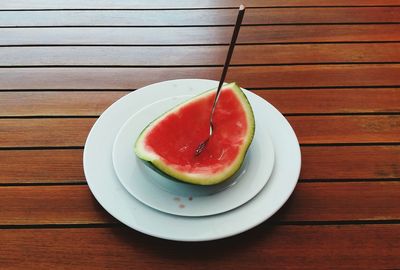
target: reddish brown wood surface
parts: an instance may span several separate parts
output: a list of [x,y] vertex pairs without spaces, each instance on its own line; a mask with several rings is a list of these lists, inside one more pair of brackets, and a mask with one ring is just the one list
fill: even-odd
[[[396,115],[391,115],[387,116],[291,116],[287,117],[295,131],[301,144],[358,143],[396,143],[400,142],[400,116]],[[36,147],[75,146],[84,146],[85,141],[88,134],[96,119],[92,118],[80,118],[78,119],[72,118],[63,119],[0,119],[0,147]],[[263,125],[263,119],[259,119],[256,125]]]
[[[253,92],[262,97],[275,106],[284,114],[343,113],[377,113],[400,112],[400,88],[377,88],[349,89],[332,89],[280,90],[275,89],[269,90],[253,90]],[[99,115],[116,100],[131,92],[127,91],[104,92],[98,91],[83,92],[60,91],[44,92],[36,91],[26,92],[0,92],[0,116],[55,116],[59,115],[68,116],[94,116]]]
[[400,202],[399,194],[400,182],[384,182],[355,182],[333,183],[299,183],[292,196],[282,209],[273,218],[274,221],[351,221],[374,220],[399,220],[400,210],[398,206]]
[[298,7],[317,6],[324,6],[328,7],[333,6],[385,6],[400,5],[399,0],[311,0],[261,0],[196,0],[188,1],[174,0],[170,1],[162,0],[145,1],[135,0],[130,1],[118,0],[97,0],[84,2],[77,0],[42,0],[33,2],[28,0],[14,0],[16,1],[5,2],[1,3],[0,8],[2,10],[41,9],[127,9],[152,9],[185,8],[235,8],[244,3],[248,7],[277,7],[294,6]]
[[3,243],[2,254],[6,257],[2,261],[3,268],[8,269],[29,268],[33,264],[38,268],[74,268],[97,269],[101,268],[124,269],[128,266],[132,268],[151,269],[170,267],[177,269],[208,269],[212,268],[237,269],[238,265],[251,269],[314,268],[328,268],[333,265],[337,268],[356,268],[363,269],[370,268],[395,269],[400,263],[399,251],[400,247],[400,225],[346,225],[312,226],[271,226],[264,224],[251,232],[221,241],[201,243],[180,243],[155,239],[124,228],[41,229],[37,230],[28,229],[6,230],[0,231],[0,237]]
[[[42,28],[0,28],[0,44],[5,45],[177,45],[229,44],[232,32],[232,26],[224,27],[128,27],[72,27]],[[242,26],[237,44],[269,43],[273,44],[277,43],[350,42],[400,41],[400,24],[361,24],[359,25],[291,25],[259,26]]]
[[85,180],[82,165],[82,158],[83,154],[82,150],[27,150],[23,151],[19,150],[6,150],[0,151],[0,183],[42,183],[54,182],[58,183],[67,182],[82,182]]
[[304,113],[359,113],[382,112],[400,112],[400,89],[394,88],[375,88],[365,89],[320,89],[298,90],[254,90],[253,92],[262,97],[275,106],[282,112],[289,114]]
[[[234,9],[217,9],[211,10],[199,9],[197,10],[166,10],[161,13],[157,10],[137,10],[123,11],[119,10],[99,11],[22,11],[18,12],[10,11],[9,12],[3,11],[0,20],[0,26],[5,27],[47,26],[51,27],[58,26],[165,26],[186,26],[233,25],[238,11]],[[400,7],[366,7],[362,8],[352,7],[320,8],[295,8],[291,7],[287,8],[272,9],[268,8],[254,9],[248,9],[241,25],[262,24],[297,24],[320,23],[388,23],[400,21]]]
[[[227,50],[227,46],[204,46],[128,47],[107,46],[91,47],[75,47],[71,46],[63,47],[56,47],[43,46],[39,47],[5,47],[0,50],[1,66],[78,66],[184,66],[207,65],[223,65]],[[256,65],[318,63],[391,63],[400,62],[400,43],[357,43],[353,44],[302,44],[280,45],[242,45],[236,46],[231,65]]]
[[[394,269],[400,269],[400,200],[398,195],[400,191],[400,0],[243,0],[140,1],[108,0],[81,1],[77,0],[16,0],[0,2],[0,269],[112,268],[117,269]],[[83,171],[83,146],[87,135],[96,118],[113,102],[136,89],[152,83],[170,79],[189,78],[219,79],[237,8],[242,2],[248,6],[227,81],[235,81],[267,100],[285,114],[302,144],[302,167],[299,182],[292,196],[278,213],[257,228],[233,238],[207,243],[176,243],[148,237],[125,227],[105,212],[90,193]],[[256,119],[259,126],[264,119]]]
[[46,146],[83,146],[90,130],[96,119],[25,119],[21,120],[7,119],[0,119],[0,147]]
[[0,209],[0,225],[50,224],[88,224],[118,222],[104,211],[91,194],[87,185],[73,185],[71,186],[47,186],[39,187],[35,186],[7,187],[0,188],[0,201],[2,205],[7,205],[8,207]]
[[[390,146],[317,146],[302,147],[302,169],[300,177],[302,179],[328,180],[353,179],[396,179],[400,178],[400,148],[398,145]],[[83,151],[79,149],[52,149],[50,150],[42,149],[40,150],[4,150],[0,151],[0,183],[55,183],[84,182],[84,177],[82,161]]]
[[[4,78],[0,86],[0,90],[55,89],[109,89],[114,90],[119,89],[130,90],[160,81],[181,78],[202,78],[218,80],[222,67],[204,67],[188,68],[183,68],[6,68],[0,69],[0,77]],[[387,86],[400,86],[400,64],[366,64],[364,65],[310,65],[231,67],[226,77],[226,81],[236,81],[245,88],[308,87],[318,87]]]
[[391,116],[305,116],[291,116],[287,118],[294,129],[299,139],[300,143],[304,144],[333,143],[395,143],[400,142],[400,116],[395,115]]
[[[291,198],[286,204],[273,218],[273,222],[352,221],[395,220],[400,219],[399,198],[400,182],[347,182],[345,183],[299,183]],[[107,214],[96,201],[85,184],[75,186],[55,186],[33,187],[29,186],[13,187],[4,187],[0,189],[0,204],[9,206],[0,210],[0,225],[19,225],[34,224],[38,225],[55,224],[100,224],[117,223],[117,221]]]
[[0,92],[0,116],[33,116],[38,115],[42,116],[67,115],[80,116],[95,115],[99,115],[109,106],[114,102],[128,93],[127,91],[115,92],[102,92],[98,91],[86,92],[70,92],[66,91],[42,92],[37,91],[33,92]]
[[339,179],[388,178],[399,178],[400,174],[400,146],[337,146],[335,147],[304,147],[301,149],[302,153],[302,168],[300,178],[307,179]]

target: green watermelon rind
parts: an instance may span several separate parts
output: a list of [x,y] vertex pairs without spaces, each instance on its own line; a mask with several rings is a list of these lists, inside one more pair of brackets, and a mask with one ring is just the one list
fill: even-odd
[[217,174],[204,175],[183,173],[167,165],[157,156],[148,152],[144,148],[144,140],[147,134],[156,123],[162,120],[164,116],[180,108],[180,107],[207,95],[211,92],[216,90],[215,88],[204,92],[178,105],[161,115],[145,127],[138,137],[135,143],[134,150],[137,156],[144,161],[147,166],[164,176],[175,181],[198,185],[213,185],[218,184],[228,179],[238,171],[242,165],[250,145],[254,137],[255,129],[255,120],[252,108],[246,96],[241,89],[236,83],[229,83],[231,84],[224,85],[223,88],[231,88],[236,93],[244,108],[249,126],[247,137],[247,141],[243,144],[239,153],[234,162],[226,170]]

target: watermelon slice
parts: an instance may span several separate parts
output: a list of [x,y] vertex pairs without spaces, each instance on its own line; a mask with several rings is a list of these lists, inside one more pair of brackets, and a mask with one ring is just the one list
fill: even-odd
[[137,156],[145,161],[158,171],[180,181],[200,185],[213,185],[228,179],[239,170],[254,136],[255,128],[255,122],[252,109],[245,95],[237,84],[231,83],[223,87],[213,116],[214,129],[213,134],[206,147],[200,155],[196,156],[195,151],[198,145],[208,137],[209,129],[209,118],[214,98],[216,93],[216,89],[205,92],[173,108],[148,125],[139,136],[135,144],[135,152]]

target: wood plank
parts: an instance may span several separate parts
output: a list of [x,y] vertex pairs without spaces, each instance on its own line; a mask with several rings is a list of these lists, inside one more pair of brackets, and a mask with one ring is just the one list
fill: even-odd
[[56,116],[64,115],[75,116],[89,116],[99,115],[114,102],[125,95],[130,92],[103,92],[99,91],[83,92],[71,92],[65,91],[43,92],[37,91],[35,92],[0,92],[0,116],[47,116],[51,115]]
[[187,243],[167,241],[145,236],[128,228],[82,228],[60,229],[12,229],[0,231],[2,242],[2,268],[7,269],[27,269],[33,265],[37,268],[53,269],[58,268],[79,268],[83,266],[87,269],[109,268],[116,269],[158,269],[167,266],[176,269],[279,269],[289,268],[318,269],[337,268],[382,269],[396,269],[400,263],[400,224],[378,225],[290,226],[272,226],[265,223],[256,229],[235,237],[213,242]]
[[399,220],[400,214],[399,203],[400,205],[400,198],[398,195],[400,191],[400,182],[348,182],[344,183],[299,183],[289,200],[284,206],[272,219],[276,221],[350,221],[383,220]]
[[[46,28],[0,28],[0,45],[112,45],[187,45],[228,44],[232,34],[232,26],[226,27],[141,27],[137,28],[127,27],[68,27]],[[330,42],[360,42],[389,41],[400,41],[400,24],[367,24],[363,25],[286,25],[264,26],[242,26],[237,44],[260,43],[295,43]]]
[[69,115],[78,116],[99,115],[114,102],[125,95],[130,92],[103,92],[99,91],[85,92],[69,92],[65,91],[43,92],[35,91],[37,92],[0,92],[0,116],[43,116],[54,115],[52,116]]
[[[302,179],[331,180],[350,179],[395,179],[400,178],[400,147],[396,145],[394,146],[324,146],[302,147],[302,169],[300,177]],[[17,183],[51,183],[74,182],[82,182],[85,180],[82,167],[82,160],[83,150],[79,149],[74,149],[58,150],[54,149],[52,150],[4,150],[0,151],[0,183],[6,184]]]
[[[81,47],[67,46],[58,47],[45,46],[41,47],[0,47],[1,66],[124,66],[180,66],[211,65],[223,65],[227,50],[226,46],[193,46],[141,47],[123,47],[111,46]],[[356,44],[302,44],[280,45],[242,45],[236,46],[231,65],[254,65],[318,63],[359,63],[400,62],[400,43],[360,43]]]
[[400,142],[400,116],[396,115],[392,115],[390,116],[305,116],[291,116],[287,118],[298,136],[300,143],[305,144],[311,144],[348,143],[395,143]]
[[97,202],[86,185],[74,185],[70,186],[43,186],[1,187],[0,192],[1,196],[0,201],[4,207],[0,211],[1,215],[0,224],[5,225],[48,224],[87,224],[110,223],[116,222]]
[[367,146],[363,147],[357,146],[348,146],[324,147],[301,147],[302,159],[302,166],[300,179],[334,179],[383,178],[387,179],[392,178],[399,178],[400,174],[400,147],[396,146]]
[[[206,10],[134,10],[82,11],[7,11],[1,12],[0,23],[0,27],[55,26],[198,26],[221,25],[233,25],[238,12],[234,9],[220,9]],[[297,24],[320,23],[391,23],[400,22],[400,7],[341,7],[337,8],[277,8],[248,9],[241,25],[258,24]]]
[[325,89],[291,90],[253,90],[253,92],[262,97],[275,106],[282,112],[287,114],[310,113],[357,113],[380,112],[400,112],[400,89],[370,88],[372,89]]
[[28,0],[15,0],[13,1],[0,3],[0,10],[43,9],[149,9],[182,8],[237,8],[240,4],[244,4],[248,7],[274,7],[297,6],[299,7],[316,6],[383,6],[400,5],[399,0],[321,0],[267,0],[269,1],[261,0],[196,0],[188,1],[172,0],[168,1],[162,0],[145,1],[135,0],[128,1],[120,0],[97,0],[84,2],[77,0],[38,0],[33,2]]
[[[400,89],[396,88],[379,88],[371,89],[368,88],[364,89],[325,89],[291,90],[253,90],[253,92],[265,99],[276,107],[283,113],[287,114],[318,113],[373,113],[400,112]],[[105,92],[97,91],[76,92],[62,91],[51,91],[45,92],[35,91],[33,92],[0,92],[0,116],[94,116],[99,115],[109,106],[118,99],[130,92],[125,91]]]
[[0,183],[49,183],[53,182],[61,183],[66,182],[70,183],[77,182],[83,182],[85,178],[83,170],[82,160],[83,150],[67,149],[65,150],[4,150],[0,151]]
[[[1,83],[0,90],[67,89],[102,89],[123,90],[139,88],[155,82],[180,78],[201,78],[218,80],[222,67],[180,68],[175,68],[0,68],[0,75]],[[400,64],[385,64],[341,65],[311,65],[277,66],[231,67],[227,75],[226,81],[235,81],[244,88],[266,88],[309,87],[342,87],[367,86],[371,87],[390,86],[400,86]]]
[[[299,183],[290,199],[280,211],[273,218],[274,222],[331,221],[363,221],[386,220],[400,220],[400,210],[398,206],[400,202],[399,194],[400,190],[400,182],[355,182],[351,183]],[[57,224],[106,224],[116,222],[95,200],[86,184],[75,186],[52,186],[34,187],[30,186],[10,187],[0,187],[0,204],[4,206],[0,211],[0,225],[21,225],[32,224],[36,225]]]
[[96,119],[90,119],[21,119],[17,120],[13,119],[0,119],[0,147],[16,147],[31,146],[35,147],[42,146],[83,146],[90,130]]
[[[396,143],[400,142],[400,115],[390,115],[388,116],[289,116],[287,118],[297,134],[300,143],[305,144],[355,143]],[[51,147],[74,146],[83,146],[87,136],[96,119],[92,118],[69,118],[63,119],[55,118],[42,119],[0,119],[0,147]]]

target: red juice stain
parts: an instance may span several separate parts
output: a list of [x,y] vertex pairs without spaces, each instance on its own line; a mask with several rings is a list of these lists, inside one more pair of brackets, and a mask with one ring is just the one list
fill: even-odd
[[185,205],[184,204],[180,204],[179,207],[180,208],[185,208]]

